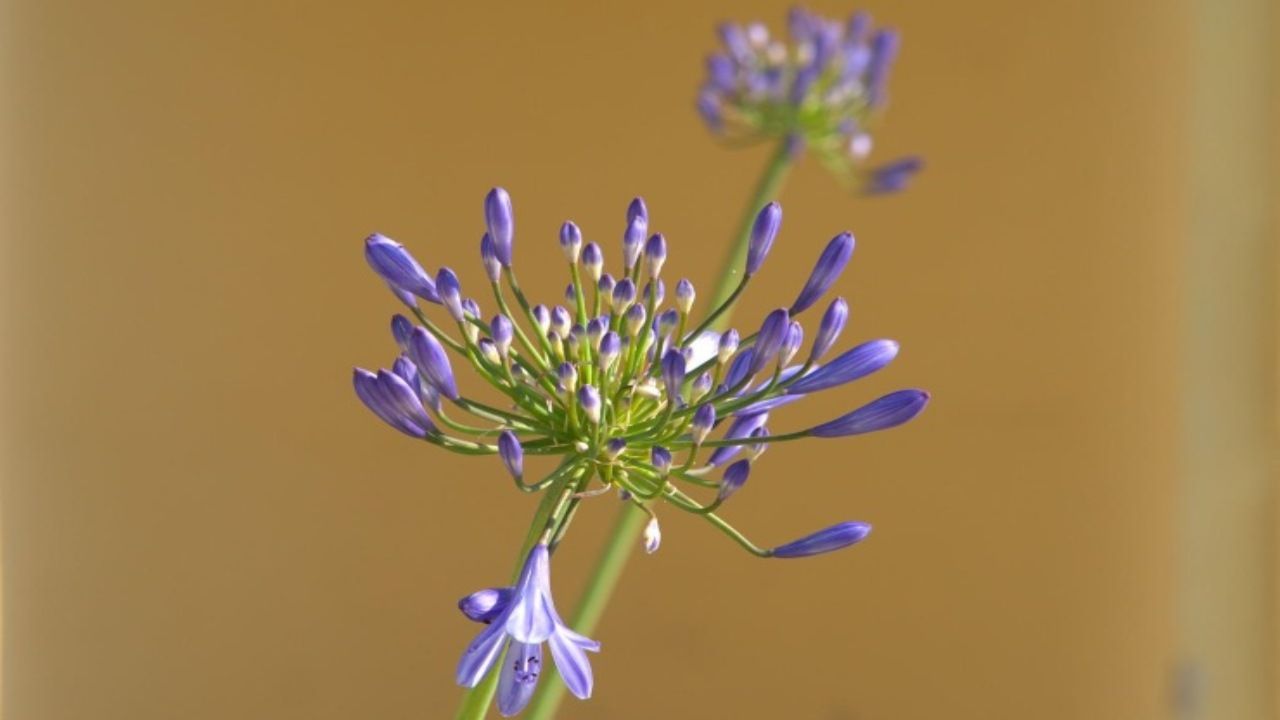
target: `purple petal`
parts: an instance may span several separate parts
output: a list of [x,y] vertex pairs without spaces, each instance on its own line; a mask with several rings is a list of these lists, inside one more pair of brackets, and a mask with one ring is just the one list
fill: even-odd
[[458,602],[458,608],[467,618],[475,622],[490,623],[501,615],[509,605],[513,594],[513,589],[508,587],[502,588],[486,588],[475,592],[462,598]]
[[529,702],[536,688],[542,669],[542,652],[540,644],[527,644],[513,641],[504,659],[496,695],[500,714],[506,718],[520,713]]
[[506,632],[515,640],[526,643],[543,643],[554,633],[556,622],[550,591],[549,566],[549,557],[546,545],[538,544],[531,551],[515,589],[515,596],[506,616]]
[[549,642],[552,655],[559,673],[569,691],[580,699],[587,699],[592,695],[593,677],[591,666],[583,648],[579,643],[577,633],[569,634],[563,627],[549,637]]
[[496,661],[507,639],[503,623],[495,622],[480,632],[464,652],[457,667],[455,678],[458,685],[469,688],[475,687],[487,673]]

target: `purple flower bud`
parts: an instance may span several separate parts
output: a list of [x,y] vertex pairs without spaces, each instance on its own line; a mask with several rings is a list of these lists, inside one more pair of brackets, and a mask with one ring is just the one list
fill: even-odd
[[460,283],[455,273],[447,267],[442,267],[437,273],[435,285],[439,298],[455,321],[463,322],[462,301]]
[[743,63],[753,59],[755,55],[751,50],[745,35],[741,27],[730,23],[722,23],[716,28],[722,42],[732,58],[738,62]]
[[642,292],[642,296],[646,303],[651,302],[655,307],[661,305],[665,298],[665,284],[661,278],[655,278],[650,282],[646,282]]
[[724,121],[719,98],[712,92],[707,89],[698,94],[696,104],[697,111],[708,129],[714,133],[720,133],[724,128]]
[[656,517],[651,517],[645,527],[643,533],[644,550],[648,554],[653,554],[659,549],[661,542],[661,533],[658,521]]
[[841,437],[866,433],[887,429],[906,423],[918,415],[926,406],[930,398],[929,392],[916,389],[907,389],[891,393],[836,419],[810,429],[808,433],[816,437]]
[[504,358],[507,356],[514,337],[514,327],[510,319],[504,315],[500,314],[495,316],[491,321],[490,326],[491,335],[499,353]]
[[645,247],[645,254],[651,276],[658,277],[667,258],[667,245],[664,236],[660,233],[651,236],[648,241]]
[[478,350],[481,356],[493,366],[502,366],[502,358],[495,343],[490,338],[480,338],[477,343]]
[[590,421],[594,424],[598,424],[600,420],[601,406],[601,398],[597,389],[588,383],[578,389],[577,396],[579,404]]
[[900,191],[905,188],[910,179],[923,168],[923,162],[919,157],[909,156],[891,162],[874,169],[870,173],[863,190],[867,194],[882,194]]
[[604,260],[602,251],[599,245],[591,241],[584,246],[581,255],[581,261],[589,276],[595,281],[600,280],[603,269]]
[[710,372],[703,372],[695,379],[691,386],[691,399],[697,399],[706,395],[711,389],[713,382],[713,378]]
[[780,205],[775,202],[771,202],[762,209],[757,216],[751,231],[746,267],[746,274],[750,276],[758,272],[771,248],[780,228],[782,213]]
[[790,318],[787,310],[779,309],[770,313],[763,322],[755,343],[748,375],[754,376],[770,364],[778,355],[790,327]]
[[[725,440],[735,440],[750,437],[768,422],[768,413],[760,413],[758,414],[735,417],[724,436]],[[708,464],[714,467],[722,465],[730,460],[740,452],[742,446],[722,446],[716,448],[709,459]]]
[[900,43],[900,37],[896,31],[889,29],[881,29],[871,38],[871,56],[867,71],[866,91],[869,106],[873,108],[883,105],[887,97],[887,81],[890,68],[897,55]]
[[791,362],[798,351],[803,342],[804,333],[803,328],[798,321],[791,321],[779,352],[779,363],[784,366]]
[[497,283],[501,275],[502,265],[498,258],[495,244],[490,234],[487,232],[482,236],[480,246],[482,263],[488,280],[492,283]]
[[403,350],[407,349],[409,337],[413,327],[412,322],[402,315],[397,314],[392,317],[391,328],[393,337],[398,346]]
[[523,479],[523,448],[517,436],[509,430],[505,430],[498,436],[498,450],[501,459],[509,473],[518,481]]
[[646,319],[646,312],[644,306],[636,304],[628,308],[623,317],[624,324],[628,335],[633,337],[637,336],[638,332],[644,324]]
[[469,619],[473,621],[488,624],[502,614],[511,601],[514,592],[512,588],[486,588],[473,593],[459,600],[458,605],[459,610]]
[[617,333],[613,331],[606,331],[601,339],[599,351],[602,368],[607,371],[618,360],[621,350],[621,339]]
[[859,522],[844,522],[775,548],[771,552],[772,557],[785,558],[793,558],[806,557],[826,553],[852,545],[864,539],[871,531],[870,524]]
[[859,345],[843,353],[829,363],[808,374],[787,387],[787,392],[794,395],[809,394],[854,381],[875,372],[889,364],[897,355],[900,346],[893,340],[874,340]]
[[846,24],[845,31],[845,42],[851,45],[863,42],[866,38],[866,34],[870,27],[871,21],[870,15],[865,11],[856,11],[849,18]]
[[675,294],[676,306],[682,314],[688,314],[693,306],[696,296],[695,288],[691,282],[687,279],[682,279],[676,283]]
[[593,347],[598,348],[601,339],[608,326],[608,322],[601,317],[597,317],[589,321],[586,328],[586,333]]
[[572,304],[576,302],[576,288],[573,283],[569,283],[566,287],[564,293],[565,302]]
[[686,371],[686,362],[682,353],[677,350],[670,350],[662,357],[661,367],[664,384],[669,401],[676,405],[680,404],[682,386]]
[[616,459],[627,447],[627,443],[625,439],[619,438],[613,438],[606,441],[604,448],[606,457],[610,460]]
[[629,203],[626,218],[629,225],[634,221],[638,219],[642,220],[647,226],[649,216],[646,204],[642,197],[637,196]]
[[718,362],[722,364],[728,361],[737,351],[740,341],[740,335],[736,329],[730,329],[720,336],[717,355]]
[[443,395],[451,400],[457,400],[459,395],[450,363],[444,348],[437,339],[422,327],[415,327],[410,337],[408,354],[425,380],[433,386]]
[[736,68],[732,60],[723,54],[717,53],[709,56],[706,61],[706,66],[708,78],[711,87],[720,92],[729,93],[735,90]]
[[691,423],[691,434],[695,444],[700,444],[704,441],[716,422],[716,413],[714,405],[709,402],[698,407],[693,416]]
[[511,199],[506,191],[499,187],[495,187],[486,196],[484,205],[485,215],[488,232],[493,240],[495,253],[502,266],[510,268],[512,262],[514,231],[514,223]]
[[402,245],[381,234],[375,233],[365,239],[365,258],[372,269],[395,290],[407,292],[430,302],[436,303],[440,301],[433,282],[429,275]]
[[770,433],[767,427],[762,427],[752,434],[752,438],[758,438],[760,442],[750,447],[753,456],[752,460],[756,459],[766,451],[768,447],[767,443]]
[[790,309],[791,315],[796,315],[809,307],[823,295],[839,277],[851,257],[855,245],[853,235],[846,232],[838,235],[830,241],[820,256],[810,276]]
[[550,312],[546,306],[540,304],[534,306],[531,311],[534,322],[541,334],[546,334],[551,326],[551,316]]
[[651,450],[651,462],[655,469],[662,477],[669,473],[673,460],[673,456],[669,450],[661,446],[654,446]]
[[412,389],[417,391],[420,385],[417,368],[407,356],[402,354],[394,362],[392,368],[392,372],[402,379]]
[[839,297],[832,301],[822,318],[809,357],[810,363],[816,363],[833,345],[840,335],[846,323],[848,316],[848,305],[844,298]]
[[360,368],[355,368],[353,374],[353,385],[360,400],[383,421],[411,437],[423,438],[436,432],[435,426],[427,415],[417,394],[401,377],[386,371],[380,371],[376,374]]
[[616,285],[615,280],[612,275],[608,273],[604,273],[599,278],[597,282],[597,287],[599,294],[607,299],[605,300],[611,300],[613,291]]
[[555,306],[551,312],[551,330],[563,338],[568,334],[572,322],[572,318],[567,309],[562,306]]
[[723,474],[717,495],[717,502],[724,502],[741,488],[746,482],[750,474],[751,464],[750,460],[742,459],[729,466]]
[[571,393],[576,389],[578,378],[578,372],[576,367],[571,363],[566,362],[559,365],[557,369],[557,378],[565,389],[565,391]]
[[665,337],[671,334],[679,324],[679,314],[673,309],[669,309],[659,314],[657,321],[657,334]]
[[628,272],[636,264],[642,251],[648,228],[647,216],[637,215],[628,220],[628,225],[623,237],[623,253],[625,268]]
[[754,355],[754,348],[748,347],[735,356],[726,373],[723,383],[723,391],[727,391],[735,388],[742,384],[754,375],[750,370]]
[[577,225],[571,221],[567,221],[561,225],[559,238],[562,250],[567,261],[572,264],[578,261],[582,247],[583,241],[581,232]]
[[636,295],[636,288],[634,282],[628,278],[624,278],[614,286],[612,294],[612,306],[615,311],[620,313],[626,310],[635,301]]

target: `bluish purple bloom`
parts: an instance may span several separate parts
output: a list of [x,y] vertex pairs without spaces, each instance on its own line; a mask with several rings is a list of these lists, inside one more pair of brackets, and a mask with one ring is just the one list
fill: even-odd
[[891,393],[836,419],[810,429],[807,433],[813,436],[826,438],[841,437],[884,430],[906,423],[923,411],[930,398],[930,394],[923,390],[907,389]]
[[775,202],[770,202],[759,212],[753,224],[750,236],[745,271],[748,276],[756,274],[760,269],[770,250],[779,231],[782,218],[782,211],[780,205]]
[[871,532],[870,524],[859,522],[844,522],[775,548],[770,553],[772,557],[783,558],[792,558],[807,557],[834,551],[859,542]]
[[381,234],[375,233],[365,239],[365,257],[371,268],[379,275],[395,290],[406,292],[433,303],[439,302],[434,283],[428,274],[402,245]]
[[890,71],[900,48],[898,32],[884,28],[871,32],[869,15],[855,12],[843,25],[796,7],[788,15],[789,39],[773,38],[762,24],[743,26],[725,22],[717,30],[724,50],[711,54],[706,61],[706,78],[696,96],[696,108],[710,132],[734,144],[769,138],[784,142],[792,159],[807,150],[853,185],[869,192],[886,192],[902,188],[903,183],[876,183],[865,168],[873,141],[867,129],[885,109]]
[[548,548],[539,543],[532,549],[517,581],[503,603],[501,594],[493,598],[494,604],[485,615],[491,615],[489,625],[476,637],[463,654],[456,671],[456,681],[463,687],[475,687],[507,651],[499,676],[497,696],[499,710],[505,717],[519,713],[531,699],[542,671],[542,644],[548,644],[557,669],[570,692],[580,699],[591,697],[593,682],[592,670],[586,652],[598,652],[601,644],[571,630],[557,613],[551,594]]
[[820,256],[805,285],[790,308],[791,315],[799,314],[819,300],[840,276],[852,255],[855,242],[851,233],[845,232],[838,235],[830,241]]

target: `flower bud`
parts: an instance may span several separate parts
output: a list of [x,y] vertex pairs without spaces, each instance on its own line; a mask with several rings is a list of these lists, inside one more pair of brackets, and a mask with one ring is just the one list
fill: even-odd
[[451,400],[457,400],[459,395],[450,362],[444,348],[437,339],[424,328],[416,326],[410,336],[408,355],[419,370],[420,374],[443,395]]
[[376,232],[365,239],[365,258],[372,269],[394,289],[409,293],[435,304],[440,301],[433,282],[427,273],[402,245]]
[[746,274],[750,277],[758,272],[771,248],[780,228],[782,213],[780,205],[773,201],[760,210],[751,229],[746,266]]
[[661,364],[662,375],[669,402],[678,406],[681,402],[682,386],[686,371],[686,362],[682,352],[672,349],[663,356]]
[[753,347],[752,359],[748,367],[747,376],[753,376],[771,364],[778,355],[790,327],[790,318],[786,309],[779,309],[770,313],[763,322]]
[[656,517],[651,517],[643,530],[644,549],[647,554],[653,554],[659,549],[661,542],[661,533],[658,521]]
[[675,293],[675,303],[680,313],[687,315],[691,310],[696,297],[695,289],[692,283],[687,279],[682,279],[676,284]]
[[475,343],[479,333],[479,327],[473,323],[466,320],[469,319],[479,320],[481,313],[478,303],[473,298],[466,298],[461,302],[462,317],[462,329],[469,342]]
[[799,322],[792,320],[789,326],[781,347],[779,354],[779,364],[785,367],[794,358],[803,342],[804,333],[803,328]]
[[848,305],[844,298],[838,298],[832,301],[822,318],[809,357],[810,363],[816,363],[834,344],[839,337],[846,323],[848,316]]
[[727,362],[737,352],[740,341],[740,335],[736,329],[730,329],[720,336],[718,346],[717,359],[720,364]]
[[913,176],[923,168],[923,162],[919,157],[907,156],[890,162],[871,170],[862,191],[867,194],[882,194],[896,192],[904,189]]
[[809,278],[789,310],[792,315],[798,314],[809,307],[821,297],[836,281],[849,261],[855,244],[852,234],[846,232],[838,235],[829,243],[820,256]]
[[613,438],[606,441],[604,448],[604,452],[607,459],[611,461],[616,460],[627,447],[627,442],[621,438]]
[[874,340],[859,345],[843,353],[830,362],[787,386],[787,394],[808,394],[851,382],[875,372],[889,364],[897,355],[900,346],[892,340]]
[[713,382],[713,378],[710,372],[702,372],[694,381],[691,386],[690,402],[698,400],[705,396],[711,389]]
[[511,321],[506,315],[498,314],[492,319],[490,325],[491,336],[499,354],[504,358],[508,357],[509,350],[513,340],[514,334],[514,327]]
[[597,289],[599,294],[605,298],[607,304],[611,304],[612,300],[612,293],[616,285],[615,280],[612,275],[608,273],[603,273],[597,281]]
[[773,557],[784,558],[806,557],[826,553],[852,545],[864,539],[871,532],[871,527],[868,523],[854,522],[845,522],[816,532],[807,536],[773,549],[770,553]]
[[486,276],[491,283],[497,283],[501,275],[502,265],[498,258],[496,249],[491,235],[487,232],[482,236],[480,248],[482,264],[484,268]]
[[699,445],[704,441],[716,422],[716,412],[713,404],[708,403],[699,406],[695,412],[691,422],[691,433],[694,444]]
[[663,337],[669,336],[676,328],[679,322],[679,314],[673,309],[669,309],[659,314],[657,321],[657,334]]
[[[750,415],[741,415],[734,418],[724,436],[725,440],[736,440],[750,437],[768,422],[768,413],[758,413]],[[716,448],[708,460],[708,464],[714,467],[722,465],[730,460],[738,454],[741,446],[723,446]]]
[[597,317],[589,321],[586,328],[587,336],[593,347],[598,349],[601,338],[608,327],[608,322],[601,317]]
[[501,367],[502,363],[502,359],[495,343],[490,338],[480,338],[477,343],[477,347],[482,357],[492,365]]
[[567,261],[572,264],[577,262],[580,256],[583,240],[581,232],[577,225],[571,221],[567,221],[561,225],[559,238],[561,248]]
[[550,312],[546,306],[540,304],[534,306],[531,310],[531,314],[540,334],[546,334],[549,330],[551,326],[551,317]]
[[907,389],[891,393],[836,419],[812,428],[808,432],[811,436],[828,438],[855,435],[888,429],[908,422],[924,410],[931,396],[925,390]]
[[463,318],[462,307],[462,299],[459,280],[454,272],[446,267],[442,267],[437,274],[435,284],[438,295],[451,316],[457,322],[462,322]]
[[577,388],[578,376],[577,368],[571,363],[566,362],[559,365],[557,369],[557,377],[561,384],[566,394],[574,392]]
[[594,281],[600,280],[603,270],[604,261],[602,251],[599,245],[591,241],[584,246],[581,255],[581,262],[589,277]]
[[485,217],[488,231],[493,240],[496,256],[503,267],[510,267],[512,263],[514,232],[514,223],[511,199],[504,189],[495,187],[485,197]]
[[651,281],[646,283],[642,292],[642,297],[646,303],[650,302],[656,307],[662,304],[665,298],[665,284],[661,278],[655,278]]
[[664,236],[660,233],[651,236],[645,246],[645,253],[650,275],[655,278],[659,276],[667,257],[667,245]]
[[749,476],[751,467],[750,461],[744,459],[734,463],[725,470],[717,494],[717,502],[724,502],[741,488],[746,482]]
[[391,326],[392,334],[395,341],[402,351],[407,349],[409,338],[413,328],[413,323],[404,316],[397,314],[392,317]]
[[601,367],[603,371],[607,373],[611,371],[613,366],[619,358],[622,346],[621,339],[615,331],[606,331],[601,339],[599,351]]
[[651,450],[651,463],[660,476],[666,476],[670,471],[673,460],[673,456],[669,450],[661,446],[654,446]]
[[572,319],[567,309],[562,306],[555,306],[551,312],[551,330],[562,338],[566,337],[572,323]]
[[635,338],[642,327],[643,327],[646,319],[646,312],[644,306],[639,304],[635,304],[628,308],[623,316],[624,326],[628,335]]
[[523,479],[523,448],[517,436],[509,430],[504,430],[499,435],[497,443],[500,457],[506,468],[513,478],[519,481]]
[[578,402],[588,419],[594,424],[599,424],[601,415],[601,398],[599,393],[594,386],[588,384],[582,386],[577,393]]
[[622,313],[635,302],[636,296],[636,287],[634,282],[629,278],[625,278],[617,282],[613,289],[612,296],[612,308],[617,313]]

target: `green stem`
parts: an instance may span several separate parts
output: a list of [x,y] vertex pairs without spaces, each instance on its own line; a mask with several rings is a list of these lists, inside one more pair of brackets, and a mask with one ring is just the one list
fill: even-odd
[[[646,522],[648,516],[628,503],[620,511],[606,543],[588,580],[572,624],[575,631],[591,637]],[[760,209],[775,197],[785,178],[792,160],[783,138],[770,158],[745,209],[709,307],[714,309],[724,304],[740,283],[750,239],[751,228]],[[549,720],[554,717],[566,689],[558,676],[544,678],[526,716],[527,720]],[[729,306],[714,325],[715,329],[722,329],[729,321],[733,310]]]
[[[766,204],[774,199],[786,177],[792,161],[786,140],[781,139],[777,146],[758,182],[752,195],[745,208],[732,244],[729,249],[716,290],[707,307],[716,308],[726,302],[740,283],[750,242],[751,229],[759,212]],[[731,308],[721,316],[715,327],[720,330],[726,325],[732,312]]]

